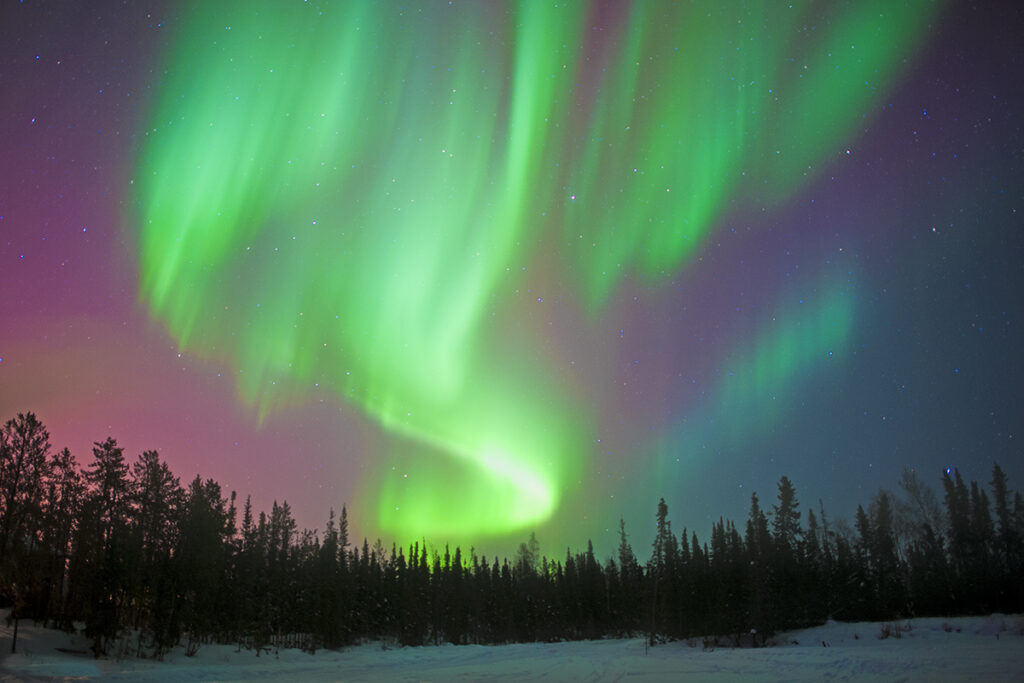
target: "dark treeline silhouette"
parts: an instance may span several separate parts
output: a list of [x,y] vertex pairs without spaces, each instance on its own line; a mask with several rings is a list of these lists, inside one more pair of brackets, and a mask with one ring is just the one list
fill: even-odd
[[691,531],[674,532],[663,499],[655,505],[656,533],[649,558],[638,561],[620,519],[621,542],[613,557],[600,562],[592,548],[554,558],[543,557],[534,535],[510,559],[467,554],[460,548],[403,547],[349,543],[347,511],[331,512],[322,533],[298,530],[287,503],[274,503],[269,513],[253,511],[248,498],[241,506],[215,482],[197,477],[184,488],[155,451],[145,451],[132,463],[112,438],[94,445],[92,462],[82,469],[67,449],[52,454],[46,429],[31,412],[7,421],[0,432],[0,604],[10,607],[16,647],[18,620],[30,618],[47,626],[70,630],[81,621],[96,653],[158,657],[179,644],[192,653],[204,642],[233,643],[261,654],[274,645],[332,649],[369,638],[406,644],[546,641],[646,634],[652,640],[703,636],[729,644],[763,644],[777,631],[837,620],[886,620],[900,617],[1018,611],[1024,608],[1024,505],[997,464],[987,489],[951,470],[942,475],[943,502],[910,471],[904,471],[899,495],[879,490],[866,509],[858,506],[853,525],[829,519],[821,506],[804,514],[790,480],[782,476],[775,501],[767,509],[754,494],[745,527],[720,519],[704,543]]

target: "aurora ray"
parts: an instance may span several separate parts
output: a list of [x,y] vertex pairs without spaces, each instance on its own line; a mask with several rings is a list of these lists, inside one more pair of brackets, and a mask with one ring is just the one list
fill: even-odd
[[[426,5],[414,11],[366,2],[311,4],[195,3],[184,18],[151,110],[136,173],[140,297],[183,349],[232,364],[241,399],[264,414],[282,403],[302,400],[312,385],[326,386],[401,438],[415,476],[400,484],[384,479],[375,514],[382,529],[398,536],[508,533],[548,519],[583,472],[593,408],[554,383],[547,362],[538,352],[487,321],[510,303],[519,275],[548,235],[560,235],[571,247],[561,251],[591,311],[598,311],[628,271],[653,279],[682,268],[742,189],[782,201],[830,157],[831,136],[849,134],[923,33],[935,3],[864,3],[829,16],[814,2],[783,11],[765,2],[695,7],[641,2],[622,8],[606,44],[586,44],[587,27],[608,9],[584,4]],[[805,79],[794,54],[835,50],[835,70]],[[444,501],[449,484],[472,479],[475,493],[457,507]],[[813,37],[799,27],[820,17],[831,21]],[[848,42],[863,45],[856,57],[837,53]],[[869,72],[878,82],[853,88]],[[819,103],[842,101],[841,111]]]
[[941,3],[860,2],[842,6],[803,1],[782,6],[772,2],[622,3],[622,31],[596,58],[602,78],[580,97],[584,114],[566,156],[574,161],[566,177],[577,198],[565,210],[561,229],[588,303],[599,307],[624,275],[632,270],[653,281],[676,271],[703,243],[714,224],[738,198],[773,204],[784,202],[838,152],[837,143],[855,136],[855,127],[870,115],[876,100],[900,73],[899,64],[922,40]]
[[796,407],[809,376],[818,381],[827,376],[827,366],[844,356],[856,313],[856,288],[850,281],[840,282],[833,277],[823,280],[805,297],[789,293],[760,324],[753,344],[739,344],[721,361],[713,399],[695,406],[690,416],[675,426],[654,445],[656,466],[653,472],[653,482],[675,481],[706,457],[699,453],[707,448],[732,452],[749,449],[754,441],[766,439],[775,428],[781,417]]
[[[441,467],[426,468],[402,494],[404,506],[384,491],[379,517],[384,530],[400,534],[509,531],[550,516],[566,480],[578,469],[580,428],[573,424],[567,400],[536,371],[528,384],[506,374],[530,358],[513,348],[499,361],[489,356],[480,319],[493,305],[493,290],[518,252],[529,194],[545,181],[541,154],[548,119],[573,70],[563,70],[580,25],[580,9],[528,8],[515,32],[514,77],[506,89],[475,66],[496,59],[470,32],[450,41],[440,20],[383,23],[380,10],[362,2],[317,11],[301,6],[196,6],[186,25],[187,43],[163,87],[140,167],[142,294],[184,349],[228,358],[236,367],[241,398],[265,411],[316,382],[334,388],[391,430],[453,458],[480,482],[478,504],[446,512],[437,495],[446,485]],[[490,21],[485,7],[465,9],[479,26]],[[505,100],[511,113],[503,123],[491,115]],[[550,84],[548,91],[530,85],[539,80]],[[204,74],[199,88],[192,74]]]

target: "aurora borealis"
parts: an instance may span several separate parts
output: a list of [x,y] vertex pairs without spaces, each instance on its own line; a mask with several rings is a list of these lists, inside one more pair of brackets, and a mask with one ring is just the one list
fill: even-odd
[[77,9],[58,21],[34,4],[3,9],[4,79],[18,95],[2,104],[8,131],[0,224],[6,315],[0,327],[0,409],[37,411],[58,443],[80,453],[109,432],[133,450],[155,447],[186,478],[196,471],[259,499],[289,499],[306,526],[322,525],[328,507],[347,503],[363,534],[488,544],[536,533],[554,545],[590,536],[610,550],[620,514],[643,537],[655,501],[664,495],[686,525],[701,527],[710,515],[744,513],[752,489],[770,498],[780,474],[841,507],[892,481],[904,465],[931,471],[995,459],[1020,478],[1014,395],[1019,382],[1021,246],[1020,127],[1013,119],[1020,54],[1010,46],[1020,11],[970,10],[939,3],[388,3],[218,2],[104,13]]

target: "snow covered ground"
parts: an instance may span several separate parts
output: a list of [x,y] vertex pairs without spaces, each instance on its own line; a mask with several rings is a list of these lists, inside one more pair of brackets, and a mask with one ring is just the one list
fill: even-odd
[[573,681],[648,681],[677,680],[685,676],[700,681],[762,680],[766,681],[837,680],[922,681],[1024,681],[1024,615],[916,620],[898,622],[911,629],[882,640],[879,623],[835,623],[775,637],[776,647],[761,649],[704,648],[701,641],[662,644],[645,652],[643,639],[495,646],[451,646],[385,649],[379,644],[308,654],[295,650],[257,657],[250,651],[236,652],[232,646],[205,646],[191,659],[179,647],[163,661],[94,659],[90,656],[56,649],[87,651],[86,639],[21,624],[18,654],[9,656],[11,629],[0,621],[0,681],[91,679],[138,681],[489,681]]

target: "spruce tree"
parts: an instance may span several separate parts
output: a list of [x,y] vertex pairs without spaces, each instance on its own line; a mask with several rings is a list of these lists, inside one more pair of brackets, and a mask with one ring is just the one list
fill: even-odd
[[181,520],[175,557],[175,562],[181,587],[181,624],[187,639],[187,654],[194,654],[207,634],[216,634],[225,631],[223,617],[231,606],[225,604],[229,546],[232,525],[227,501],[223,498],[219,484],[212,480],[202,481],[198,474],[189,487]]
[[872,506],[872,516],[869,543],[872,575],[877,597],[877,608],[882,618],[892,618],[902,616],[906,610],[904,584],[892,526],[893,522],[891,499],[886,491],[878,491]]
[[649,640],[652,645],[656,636],[665,627],[667,614],[669,610],[670,588],[672,581],[670,562],[675,559],[670,556],[674,547],[678,548],[671,530],[671,524],[668,520],[668,509],[664,498],[660,498],[657,506],[656,517],[656,532],[652,547],[652,554],[648,566],[648,573],[652,577],[651,602],[649,624]]
[[41,520],[41,508],[44,494],[43,483],[49,472],[49,433],[33,413],[29,412],[7,421],[0,430],[0,570],[6,566],[9,570],[13,563],[4,564],[10,553],[25,547],[27,542],[37,533]]
[[802,588],[799,592],[801,607],[800,619],[805,623],[812,624],[824,622],[829,615],[826,594],[825,562],[822,547],[822,534],[817,518],[812,509],[807,510],[807,529],[804,536],[803,551],[803,562],[800,580]]
[[997,525],[997,544],[999,560],[1004,573],[1009,573],[1016,561],[1017,543],[1014,532],[1015,531],[1011,514],[1007,477],[997,462],[993,468],[992,480],[990,484],[992,488]]
[[772,539],[769,533],[767,519],[760,508],[756,492],[751,494],[751,504],[746,527],[745,543],[747,552],[749,577],[748,581],[749,591],[748,621],[755,636],[755,643],[763,645],[772,634],[774,629],[774,617],[771,613],[771,589],[773,574],[771,567],[772,555]]
[[799,608],[796,597],[799,593],[802,538],[799,507],[794,488],[788,477],[782,476],[778,484],[778,503],[772,507],[772,563],[774,570],[770,586],[771,611],[775,620],[774,628],[792,628],[802,625],[798,619]]
[[855,572],[859,590],[855,591],[854,612],[857,618],[877,618],[878,594],[876,578],[873,572],[872,550],[874,546],[873,529],[869,516],[862,505],[858,505],[855,517],[855,528],[858,536],[854,547],[855,553]]
[[341,607],[341,573],[339,567],[339,536],[333,508],[331,507],[324,534],[324,539],[318,550],[316,576],[317,606],[319,618],[316,628],[318,636],[324,647],[335,648],[342,644],[341,629],[342,614]]
[[17,645],[18,620],[32,601],[32,594],[40,591],[40,575],[46,566],[40,566],[39,547],[39,535],[43,520],[44,479],[49,475],[49,434],[32,412],[8,420],[0,430],[0,599],[9,599],[12,607],[11,615],[14,625],[11,652],[15,652]]
[[137,550],[132,556],[135,565],[130,571],[133,593],[136,597],[133,626],[148,630],[154,655],[158,658],[177,642],[179,634],[176,613],[179,581],[172,567],[172,555],[178,540],[179,520],[184,504],[184,491],[166,463],[161,461],[156,451],[143,452],[132,466],[132,503],[134,514],[132,544]]
[[957,581],[963,580],[969,575],[971,563],[969,543],[970,535],[970,521],[968,492],[958,470],[954,470],[952,478],[948,469],[943,476],[943,483],[948,521],[949,554],[953,571]]
[[45,483],[45,492],[43,546],[49,553],[46,586],[46,607],[43,613],[51,618],[58,628],[67,629],[72,626],[67,602],[63,587],[73,549],[73,541],[76,521],[79,517],[85,488],[77,463],[69,450],[66,448],[51,458],[48,478]]
[[794,488],[788,477],[782,476],[778,484],[778,503],[772,507],[772,520],[773,540],[776,552],[785,561],[796,562],[799,548],[802,540],[799,505]]
[[970,517],[969,546],[972,582],[975,587],[972,609],[981,613],[990,611],[996,598],[994,589],[999,575],[995,570],[997,559],[994,552],[995,533],[988,496],[983,488],[979,487],[976,481],[972,481],[970,487]]
[[628,540],[624,520],[620,517],[620,540],[617,553],[619,578],[618,595],[616,602],[616,609],[623,633],[631,633],[640,628],[640,612],[638,608],[641,598],[641,586],[642,572]]
[[94,460],[84,474],[89,487],[83,510],[83,519],[88,519],[91,525],[80,527],[81,543],[89,550],[81,566],[84,576],[86,634],[92,641],[92,650],[96,656],[106,653],[118,636],[124,624],[122,611],[128,599],[127,590],[130,579],[126,560],[130,556],[129,519],[132,485],[128,477],[129,468],[124,458],[123,449],[109,436],[105,441],[95,443],[93,450]]

